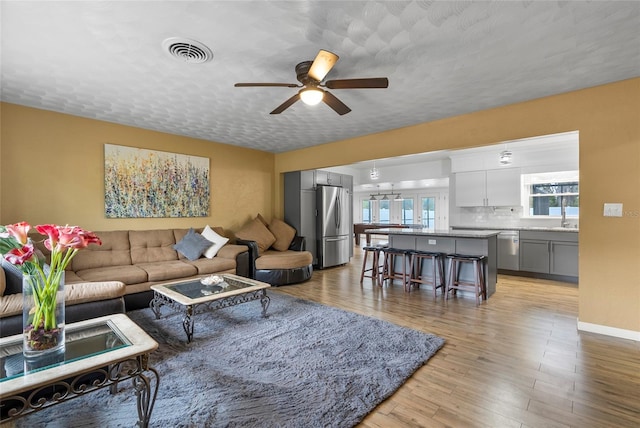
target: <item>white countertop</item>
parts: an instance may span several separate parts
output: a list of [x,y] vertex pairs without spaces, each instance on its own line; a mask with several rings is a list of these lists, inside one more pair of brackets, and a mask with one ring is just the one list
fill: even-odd
[[466,226],[450,226],[453,228],[459,230],[485,230],[508,231],[536,231],[559,232],[570,232],[575,233],[579,232],[579,229],[575,227],[543,227],[529,226],[499,227],[488,227]]
[[458,238],[474,238],[483,239],[492,237],[498,235],[500,231],[494,230],[436,230],[412,228],[388,228],[384,229],[368,229],[364,231],[374,234],[403,235],[428,236],[451,237]]

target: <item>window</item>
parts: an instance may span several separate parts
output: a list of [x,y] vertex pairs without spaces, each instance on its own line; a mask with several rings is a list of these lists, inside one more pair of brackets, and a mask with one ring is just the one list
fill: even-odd
[[424,228],[433,229],[435,228],[435,211],[436,197],[421,197],[422,205],[422,224]]
[[362,205],[361,209],[362,217],[362,222],[365,223],[372,223],[372,208],[371,210],[372,201],[368,200],[362,200]]
[[554,216],[558,217],[562,216],[563,206],[565,211],[566,217],[578,217],[579,213],[579,185],[577,181],[575,182],[561,182],[541,183],[531,184],[529,192],[529,212],[530,216]]
[[414,224],[414,199],[403,199],[401,202],[401,224]]
[[378,200],[379,208],[379,223],[384,224],[389,224],[390,222],[390,200],[380,200],[379,202]]

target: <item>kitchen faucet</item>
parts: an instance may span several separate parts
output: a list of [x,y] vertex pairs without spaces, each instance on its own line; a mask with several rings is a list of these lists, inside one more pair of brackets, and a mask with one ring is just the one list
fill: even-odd
[[561,227],[568,227],[569,223],[566,219],[566,201],[567,203],[566,197],[562,197],[561,210]]

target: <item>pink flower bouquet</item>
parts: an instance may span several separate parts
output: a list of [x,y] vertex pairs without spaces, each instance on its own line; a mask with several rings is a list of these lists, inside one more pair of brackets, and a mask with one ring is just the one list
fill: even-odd
[[58,291],[65,270],[77,252],[92,243],[101,245],[100,239],[92,232],[86,231],[76,226],[61,226],[49,224],[36,226],[36,231],[45,236],[44,245],[51,253],[49,267],[45,267],[44,259],[38,257],[34,244],[28,234],[31,227],[26,221],[14,224],[0,227],[0,253],[8,262],[20,267],[26,278],[30,278],[30,283],[33,293],[33,306],[29,314],[29,321],[25,325],[25,334],[29,336],[24,345],[33,350],[45,350],[59,345],[56,332],[60,320],[56,320],[56,302]]

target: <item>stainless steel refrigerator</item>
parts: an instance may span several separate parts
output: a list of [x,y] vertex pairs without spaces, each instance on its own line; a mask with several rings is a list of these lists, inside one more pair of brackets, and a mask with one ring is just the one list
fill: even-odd
[[317,212],[316,229],[318,268],[324,268],[349,263],[351,236],[351,227],[350,220],[351,205],[347,188],[331,186],[318,186],[316,192],[316,208]]

